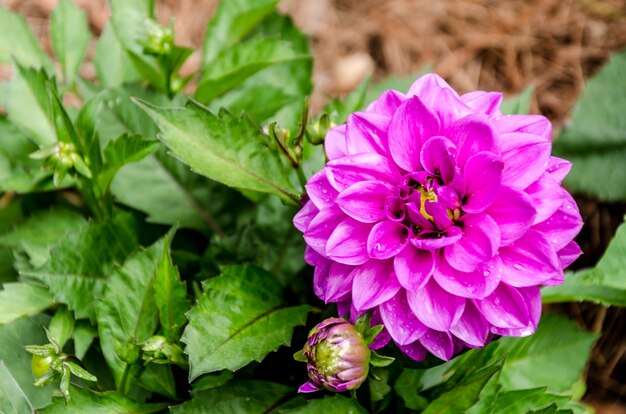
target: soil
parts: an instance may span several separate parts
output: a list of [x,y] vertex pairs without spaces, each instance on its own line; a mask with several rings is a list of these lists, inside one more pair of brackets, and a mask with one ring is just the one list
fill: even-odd
[[[346,94],[371,72],[376,81],[390,75],[410,75],[428,67],[445,77],[460,93],[477,89],[502,91],[507,95],[519,93],[528,85],[535,86],[531,112],[545,115],[553,121],[557,129],[566,122],[576,100],[583,90],[586,82],[614,52],[626,48],[626,0],[319,0],[311,1],[283,0],[281,6],[311,38],[315,56],[313,108],[320,108],[328,97]],[[588,389],[584,400],[593,405],[599,413],[626,413],[626,321],[624,309],[601,307],[589,304],[570,304],[551,307],[556,311],[565,312],[588,329],[603,334],[593,350],[587,375]],[[626,203],[608,204],[579,196],[577,200],[586,225],[577,240],[586,254],[574,265],[579,268],[593,265],[601,256],[626,212]],[[205,26],[216,8],[217,0],[157,0],[157,15],[163,23],[174,17],[178,43],[196,47],[201,46]],[[0,0],[0,4],[24,14],[47,51],[51,49],[47,33],[49,16],[57,0]],[[106,0],[74,0],[88,13],[91,29],[96,34],[101,32],[109,16]],[[183,68],[189,74],[198,68],[200,54],[194,54]],[[82,69],[83,76],[94,77],[94,68],[87,62]],[[0,79],[8,77],[9,68],[0,67]]]

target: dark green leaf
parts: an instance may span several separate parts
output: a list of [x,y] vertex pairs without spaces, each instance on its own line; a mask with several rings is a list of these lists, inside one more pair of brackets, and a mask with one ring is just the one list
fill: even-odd
[[354,399],[343,397],[344,396],[334,395],[336,396],[312,400],[307,401],[306,405],[281,412],[292,414],[315,414],[319,413],[330,414],[364,414],[368,412]]
[[277,152],[269,148],[270,140],[245,117],[237,118],[222,110],[217,116],[194,102],[190,102],[185,108],[159,108],[141,100],[140,104],[156,122],[162,132],[160,139],[168,146],[175,156],[182,160],[199,173],[230,186],[245,189],[276,194],[285,200],[295,203],[298,198],[294,186],[290,180],[288,165]]
[[404,402],[407,408],[415,410],[422,410],[427,406],[428,401],[425,397],[420,395],[419,392],[421,389],[420,381],[424,372],[423,370],[409,369],[404,369],[394,384],[394,389],[398,395]]
[[139,76],[127,54],[118,41],[110,21],[105,27],[97,43],[95,55],[93,61],[98,78],[103,86],[108,87],[117,87],[122,85],[123,83],[137,80]]
[[245,80],[266,67],[295,60],[311,60],[310,55],[300,53],[290,41],[271,39],[253,39],[223,51],[206,69],[198,85],[195,96],[200,102],[206,103],[241,84]]
[[180,333],[186,322],[185,313],[190,306],[186,296],[186,288],[185,283],[181,281],[177,268],[173,264],[170,254],[170,236],[165,239],[160,261],[157,268],[153,283],[154,283],[155,301],[159,314],[159,318],[163,335],[170,340],[175,341],[180,340]]
[[44,331],[43,326],[47,325],[49,318],[43,315],[38,315],[31,317],[25,317],[0,327],[0,363],[2,361],[34,408],[43,407],[50,402],[54,386],[37,387],[33,385],[35,379],[31,371],[31,363],[32,355],[23,348],[27,345],[33,345],[44,344],[48,342]]
[[0,291],[0,325],[11,322],[23,316],[29,316],[34,315],[46,309],[54,304],[54,299],[46,287],[27,283],[5,283]]
[[195,398],[181,405],[169,408],[172,414],[237,414],[241,413],[252,414],[258,414],[274,412],[273,410],[278,407],[279,402],[289,395],[292,389],[284,385],[261,381],[235,381],[219,387],[200,392]]
[[112,271],[115,264],[120,263],[137,248],[138,244],[137,238],[136,221],[131,215],[123,214],[110,221],[100,222],[94,222],[71,233],[52,248],[49,261],[43,266],[34,270],[23,271],[23,275],[33,277],[46,283],[57,301],[67,304],[69,308],[75,312],[77,318],[95,317],[95,306],[94,299],[99,297],[105,284],[106,278]]
[[39,411],[42,414],[82,414],[86,413],[93,414],[146,414],[159,412],[167,407],[167,403],[159,403],[149,404],[136,402],[119,393],[110,391],[100,393],[77,387],[71,387],[70,391],[71,399],[67,405],[62,398],[55,398],[52,404]]
[[626,50],[614,55],[601,71],[588,82],[586,89],[574,108],[571,125],[563,130],[555,143],[554,149],[555,155],[565,158],[574,163],[571,171],[564,183],[574,190],[595,196],[605,201],[614,201],[626,199],[626,163],[623,162],[626,157],[626,119],[623,115],[626,110],[626,97],[623,86],[626,82]]
[[150,392],[155,392],[166,396],[172,399],[177,399],[176,394],[176,384],[172,373],[172,369],[170,365],[147,364],[137,379],[139,384]]
[[13,414],[32,414],[34,410],[30,402],[11,373],[0,359],[0,413]]
[[9,63],[13,59],[17,62],[25,66],[40,67],[51,67],[50,61],[40,47],[37,40],[21,15],[11,12],[6,8],[0,5],[0,27],[2,27],[2,36],[0,36],[0,63]]
[[390,365],[394,362],[395,358],[388,356],[381,355],[375,352],[376,351],[371,351],[371,353],[370,364],[377,367],[385,367]]
[[206,374],[202,376],[193,382],[191,394],[195,396],[201,395],[202,392],[211,389],[223,386],[224,385],[233,379],[234,373],[228,370],[224,370],[214,374]]
[[73,333],[75,321],[74,316],[66,307],[59,307],[52,318],[48,327],[48,334],[56,343],[61,348],[63,348],[64,344],[69,340]]
[[534,91],[534,86],[527,86],[522,92],[515,96],[510,97],[503,100],[501,104],[500,109],[504,115],[511,114],[528,114],[530,111],[530,107]]
[[260,361],[270,352],[290,343],[293,327],[304,324],[310,308],[307,304],[295,307],[286,307],[282,299],[282,288],[272,275],[261,269],[253,266],[229,266],[224,268],[220,276],[210,280],[204,284],[205,291],[196,305],[188,314],[189,323],[184,332],[182,340],[187,345],[185,352],[189,355],[190,365],[190,378],[193,379],[204,373],[212,372],[223,369],[236,370],[254,360]]
[[50,31],[50,35],[53,49],[57,58],[60,62],[62,66],[64,75],[63,79],[67,83],[71,83],[76,75],[85,56],[91,37],[88,26],[86,14],[73,3],[72,0],[61,0],[58,4],[51,16]]
[[543,317],[534,335],[524,338],[515,338],[511,337],[501,338],[497,344],[496,355],[508,355],[500,376],[500,381],[504,391],[546,386],[552,392],[568,392],[581,375],[587,361],[590,348],[596,339],[598,335],[581,330],[574,322],[556,315],[548,315]]
[[99,184],[102,189],[106,189],[117,172],[126,164],[136,162],[144,158],[158,149],[159,145],[158,141],[147,140],[138,135],[128,135],[124,134],[112,141],[109,141],[104,150],[104,162],[103,171],[98,175],[97,179]]
[[232,46],[241,40],[274,9],[279,0],[236,0],[220,2],[218,9],[209,24],[206,31],[204,44],[203,67],[216,58],[220,52]]

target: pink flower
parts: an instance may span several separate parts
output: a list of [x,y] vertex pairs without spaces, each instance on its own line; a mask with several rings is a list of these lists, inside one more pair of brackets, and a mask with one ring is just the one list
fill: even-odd
[[502,115],[499,109],[502,93],[477,91],[460,96],[440,77],[431,73],[418,79],[405,94],[392,90],[385,92],[363,112],[350,114],[346,123],[332,128],[324,140],[329,163],[306,184],[309,200],[293,220],[296,227],[303,232],[307,244],[306,261],[315,267],[314,292],[327,303],[337,303],[340,316],[350,311],[352,320],[364,312],[373,310],[373,318],[382,322],[386,328],[371,347],[381,347],[391,338],[411,359],[422,360],[427,351],[446,361],[464,347],[483,347],[493,335],[524,336],[534,333],[541,313],[540,285],[557,285],[563,283],[563,270],[582,253],[573,240],[583,223],[574,200],[560,184],[572,165],[567,161],[551,156],[551,123],[540,115]]

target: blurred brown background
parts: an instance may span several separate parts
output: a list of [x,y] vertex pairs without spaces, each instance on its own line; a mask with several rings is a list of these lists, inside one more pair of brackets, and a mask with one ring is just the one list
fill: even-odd
[[[287,0],[283,0],[281,9],[293,17],[301,29],[311,36],[315,59],[313,108],[320,108],[328,96],[340,95],[351,90],[370,72],[378,80],[390,75],[409,75],[428,66],[445,78],[460,92],[478,89],[504,91],[508,95],[520,92],[528,85],[534,85],[535,91],[531,111],[548,116],[558,126],[565,122],[587,79],[596,72],[612,52],[626,48],[626,0]],[[589,391],[585,399],[596,407],[598,413],[626,413],[623,403],[626,399],[626,319],[623,309],[606,309],[586,304],[572,304],[559,308],[588,328],[604,334],[593,351],[588,379]],[[205,25],[215,11],[218,0],[157,0],[157,16],[164,23],[174,18],[178,43],[198,48],[202,43]],[[586,254],[585,264],[590,265],[600,257],[625,211],[625,205],[608,205],[580,197],[576,199],[587,225],[579,238]],[[24,14],[47,51],[51,50],[48,35],[48,18],[57,0],[0,0],[0,4]],[[109,16],[107,0],[74,0],[88,13],[91,29],[96,35],[101,32]],[[196,71],[200,61],[200,54],[194,54],[184,67],[185,73]],[[82,69],[83,76],[93,77],[95,69],[87,62]],[[0,78],[8,78],[8,67],[0,67]]]

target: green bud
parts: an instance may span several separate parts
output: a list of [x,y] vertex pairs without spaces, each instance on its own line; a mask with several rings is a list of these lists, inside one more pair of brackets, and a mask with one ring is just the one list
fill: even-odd
[[183,367],[187,367],[187,362],[184,357],[183,351],[177,344],[173,343],[163,336],[157,335],[151,337],[141,345],[142,359],[148,363],[150,362],[158,364],[168,364],[172,363]]

